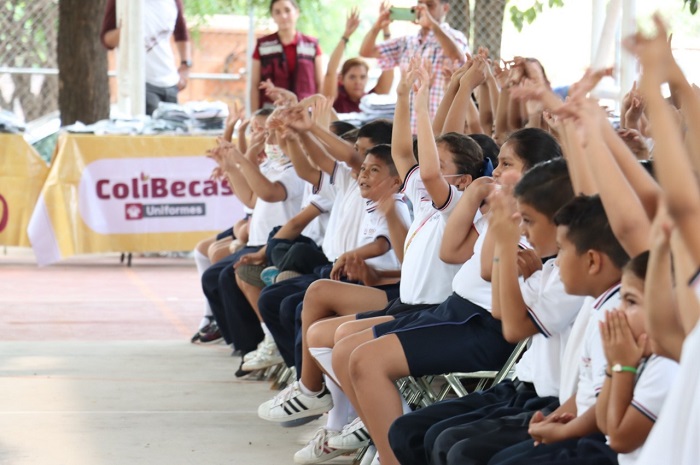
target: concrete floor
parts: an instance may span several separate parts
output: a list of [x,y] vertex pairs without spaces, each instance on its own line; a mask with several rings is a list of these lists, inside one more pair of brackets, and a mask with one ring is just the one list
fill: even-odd
[[[188,342],[201,317],[203,302],[195,267],[191,259],[165,258],[135,258],[131,269],[119,264],[118,256],[79,257],[51,267],[37,268],[30,251],[10,248],[0,251],[0,465],[113,465],[132,464],[263,465],[292,464],[292,456],[311,436],[322,420],[290,430],[257,418],[257,406],[275,394],[268,383],[236,379],[233,374],[239,362],[225,345],[199,346]],[[347,457],[335,461],[350,463]]]

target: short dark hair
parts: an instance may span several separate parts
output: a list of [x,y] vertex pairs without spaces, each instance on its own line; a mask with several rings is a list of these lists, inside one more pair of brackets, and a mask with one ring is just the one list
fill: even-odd
[[595,250],[608,256],[616,267],[620,269],[629,261],[629,257],[613,233],[599,195],[591,196],[580,195],[576,197],[560,209],[554,217],[554,223],[558,226],[564,226],[568,228],[567,239],[574,244],[578,253],[582,254],[589,250]]
[[631,272],[634,276],[643,281],[645,280],[646,276],[649,258],[649,251],[646,251],[630,259],[628,263],[623,267],[623,272]]
[[372,147],[367,151],[366,156],[371,155],[383,162],[389,169],[390,174],[393,176],[398,176],[398,172],[391,154],[391,146],[388,144],[379,144]]
[[349,131],[356,129],[355,125],[345,121],[338,120],[331,122],[330,127],[331,131],[338,136],[341,136]]
[[490,159],[494,168],[498,166],[498,154],[500,149],[497,143],[490,137],[484,134],[474,133],[476,134],[469,134],[469,138],[470,137],[481,147],[484,157]]
[[354,144],[357,140],[359,129],[356,128],[346,132],[339,136],[342,139],[346,141]]
[[[295,7],[297,11],[300,11],[300,9],[299,5],[296,0],[286,0],[288,1]],[[282,0],[271,0],[270,3],[269,8],[269,12],[272,13],[272,11],[274,4],[280,1],[284,1]]]
[[257,110],[253,113],[253,116],[261,116],[266,117],[270,116],[273,112],[275,108],[269,107],[264,107]]
[[480,146],[469,136],[455,132],[449,132],[436,137],[436,144],[444,144],[448,150],[452,153],[452,158],[457,168],[458,174],[470,174],[474,180],[484,174],[484,157]]
[[390,120],[384,119],[379,119],[372,121],[365,124],[361,127],[358,133],[358,138],[367,138],[371,140],[374,145],[385,144],[391,144],[393,124]]
[[575,197],[565,159],[559,158],[539,163],[526,172],[515,187],[514,194],[518,201],[529,205],[539,212],[547,216],[550,220],[554,218],[556,212]]
[[562,157],[562,153],[560,145],[552,135],[545,131],[538,128],[525,128],[514,132],[506,139],[505,143],[511,143],[513,150],[519,158],[523,161],[525,170],[529,169],[533,166],[540,162],[556,158]]

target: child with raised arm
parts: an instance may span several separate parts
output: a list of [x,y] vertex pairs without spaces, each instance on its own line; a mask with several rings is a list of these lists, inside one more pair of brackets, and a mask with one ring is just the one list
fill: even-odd
[[[513,188],[507,185],[491,194],[488,200],[490,207],[489,234],[495,237],[494,264],[492,277],[493,315],[502,321],[504,337],[513,343],[532,336],[530,347],[516,367],[517,382],[506,381],[484,392],[474,393],[456,400],[437,403],[398,418],[391,427],[389,436],[392,447],[402,465],[425,463],[469,463],[486,460],[506,443],[526,435],[526,430],[517,437],[499,435],[492,440],[484,435],[499,430],[494,418],[558,405],[561,353],[584,298],[566,294],[554,258],[557,252],[556,229],[552,219],[556,211],[574,197],[565,161],[558,159],[538,164],[526,173],[515,188],[518,214],[514,215],[511,197],[505,191]],[[520,228],[534,249],[519,250]],[[481,447],[476,451],[467,442],[476,431],[479,435],[474,439]],[[489,417],[489,423],[473,422]],[[518,274],[523,274],[524,282],[519,282]]]
[[[410,134],[408,95],[411,84],[420,64],[414,60],[412,69],[404,73],[398,91],[399,95],[391,147],[392,157],[403,182],[403,192],[413,205],[414,218],[403,245],[397,252],[403,260],[402,267],[406,272],[400,283],[399,298],[392,301],[383,309],[377,308],[377,312],[359,313],[364,310],[356,304],[358,296],[377,292],[376,290],[351,284],[326,281],[315,282],[304,301],[302,316],[302,330],[304,345],[301,384],[320,386],[322,371],[332,376],[331,358],[332,336],[338,325],[356,318],[365,318],[389,315],[433,307],[448,297],[451,290],[450,283],[460,267],[439,261],[439,248],[447,217],[456,204],[464,188],[483,174],[489,163],[485,161],[479,146],[467,136],[451,133],[435,138],[432,133],[429,119],[419,120],[418,149],[422,162],[419,168],[413,149]],[[315,459],[331,457],[359,447],[362,441],[343,441],[334,445],[347,418],[347,413],[344,418],[332,411],[322,435],[318,435],[300,454],[318,450]],[[425,88],[418,93],[417,102],[427,107],[427,93]],[[363,261],[359,268],[373,275],[375,271]],[[341,400],[333,392],[334,410]],[[427,82],[427,72],[421,72],[421,82]],[[312,331],[308,331],[312,324],[323,319]],[[314,357],[320,366],[314,366]]]
[[[474,182],[468,187],[449,218],[441,246],[440,258],[452,263],[468,260],[460,269],[452,283],[454,293],[435,309],[400,315],[390,321],[373,326],[372,319],[346,323],[337,330],[336,337],[339,341],[333,348],[333,368],[342,386],[373,438],[383,462],[396,463],[388,442],[388,430],[392,421],[402,413],[401,398],[394,385],[395,380],[408,375],[418,376],[456,371],[470,371],[499,368],[514,348],[502,338],[499,322],[490,315],[491,299],[490,284],[482,280],[480,274],[480,260],[483,238],[487,225],[484,217],[475,222],[474,218],[488,192],[483,183]],[[505,172],[511,171],[517,176],[531,167],[531,163],[546,160],[560,155],[559,147],[551,136],[538,129],[514,134],[501,150],[499,167],[492,173],[497,183]],[[530,142],[526,145],[519,145],[525,140]]]
[[[699,147],[700,107],[697,96],[693,91],[673,57],[667,38],[666,28],[658,14],[654,18],[656,33],[648,37],[639,33],[627,41],[628,48],[638,56],[643,70],[639,88],[646,102],[654,145],[655,170],[664,195],[669,214],[676,226],[694,266],[700,265],[700,241],[696,232],[700,226],[700,190],[694,169],[698,159],[697,149],[689,152],[684,146],[681,131],[674,118],[674,111],[663,98],[660,88],[666,81],[673,90],[683,92],[682,106],[688,129],[689,147]],[[700,447],[696,437],[700,424],[700,405],[695,394],[700,384],[700,364],[696,355],[700,349],[700,334],[697,305],[688,305],[679,300],[679,310],[675,334],[685,335],[677,380],[646,443],[638,462],[645,465],[660,463],[696,464],[700,457]],[[697,275],[688,284],[699,296]],[[668,341],[664,344],[667,352],[675,352]],[[677,286],[681,286],[684,276],[676,276]],[[674,319],[673,312],[665,315],[666,320]],[[662,309],[649,309],[655,313],[662,313]],[[649,328],[653,339],[655,328]]]
[[[574,367],[578,367],[577,383],[573,395],[563,401],[558,409],[546,416],[541,412],[535,412],[531,418],[528,429],[531,439],[507,448],[497,453],[489,462],[496,464],[508,463],[536,456],[543,455],[543,459],[556,456],[559,452],[565,453],[575,448],[580,438],[598,433],[596,422],[595,397],[603,386],[605,361],[597,322],[605,316],[604,310],[615,308],[619,301],[621,269],[628,260],[628,256],[613,234],[599,196],[579,196],[560,210],[555,217],[559,250],[557,261],[566,292],[570,294],[597,297],[581,310],[581,321],[586,330],[579,336],[579,318],[575,324],[569,341],[581,339],[581,351],[572,354],[568,346],[564,356],[563,373],[570,373]],[[563,375],[560,389],[572,391]],[[578,359],[578,365],[569,366],[569,359]],[[599,443],[605,442],[598,437]]]

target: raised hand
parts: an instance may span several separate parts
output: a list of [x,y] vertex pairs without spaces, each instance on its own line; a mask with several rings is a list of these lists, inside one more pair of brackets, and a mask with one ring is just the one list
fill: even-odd
[[360,23],[359,15],[359,11],[358,7],[353,7],[349,12],[347,17],[346,22],[345,30],[343,36],[346,38],[350,38],[352,34],[356,31]]
[[656,27],[656,34],[649,36],[639,32],[623,40],[623,44],[627,50],[637,56],[644,70],[644,74],[650,73],[654,73],[662,83],[668,80],[670,71],[675,68],[676,63],[673,57],[667,31],[666,25],[657,12],[652,18]]
[[391,4],[387,1],[382,1],[380,5],[379,15],[375,24],[375,28],[380,30],[388,28],[391,22],[390,13]]
[[420,3],[415,6],[416,20],[415,22],[423,28],[428,29],[439,26],[436,20],[433,18],[425,4]]
[[307,132],[313,127],[314,123],[311,117],[307,108],[301,106],[297,106],[290,109],[288,113],[288,118],[287,122],[288,126],[299,132]]
[[487,64],[485,59],[480,56],[475,56],[472,65],[460,78],[460,87],[464,86],[473,90],[486,81],[486,70]]
[[414,103],[414,107],[427,109],[429,107],[431,82],[428,65],[423,63],[414,70],[413,75],[416,81],[414,84],[415,99]]
[[286,89],[274,86],[274,84],[269,80],[264,81],[259,84],[259,89],[264,90],[266,95],[272,100],[275,106],[282,106],[293,105],[298,102],[297,96],[292,92]]
[[612,68],[595,70],[588,68],[581,79],[577,82],[571,85],[569,89],[569,98],[574,99],[585,98],[589,92],[593,90],[603,77],[608,76],[612,76]]

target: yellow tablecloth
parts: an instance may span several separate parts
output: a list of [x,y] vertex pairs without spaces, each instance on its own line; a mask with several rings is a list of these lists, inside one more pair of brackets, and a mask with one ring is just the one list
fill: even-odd
[[233,195],[227,184],[208,179],[216,163],[204,156],[206,151],[215,145],[214,137],[176,136],[106,136],[62,134],[50,171],[42,189],[29,225],[29,236],[39,265],[49,264],[73,255],[109,252],[139,252],[191,250],[198,241],[229,227],[243,215],[242,206]]
[[10,134],[0,134],[0,245],[27,247],[30,243],[27,234],[27,227],[37,199],[49,171],[48,167],[35,150],[24,139],[22,135]]

